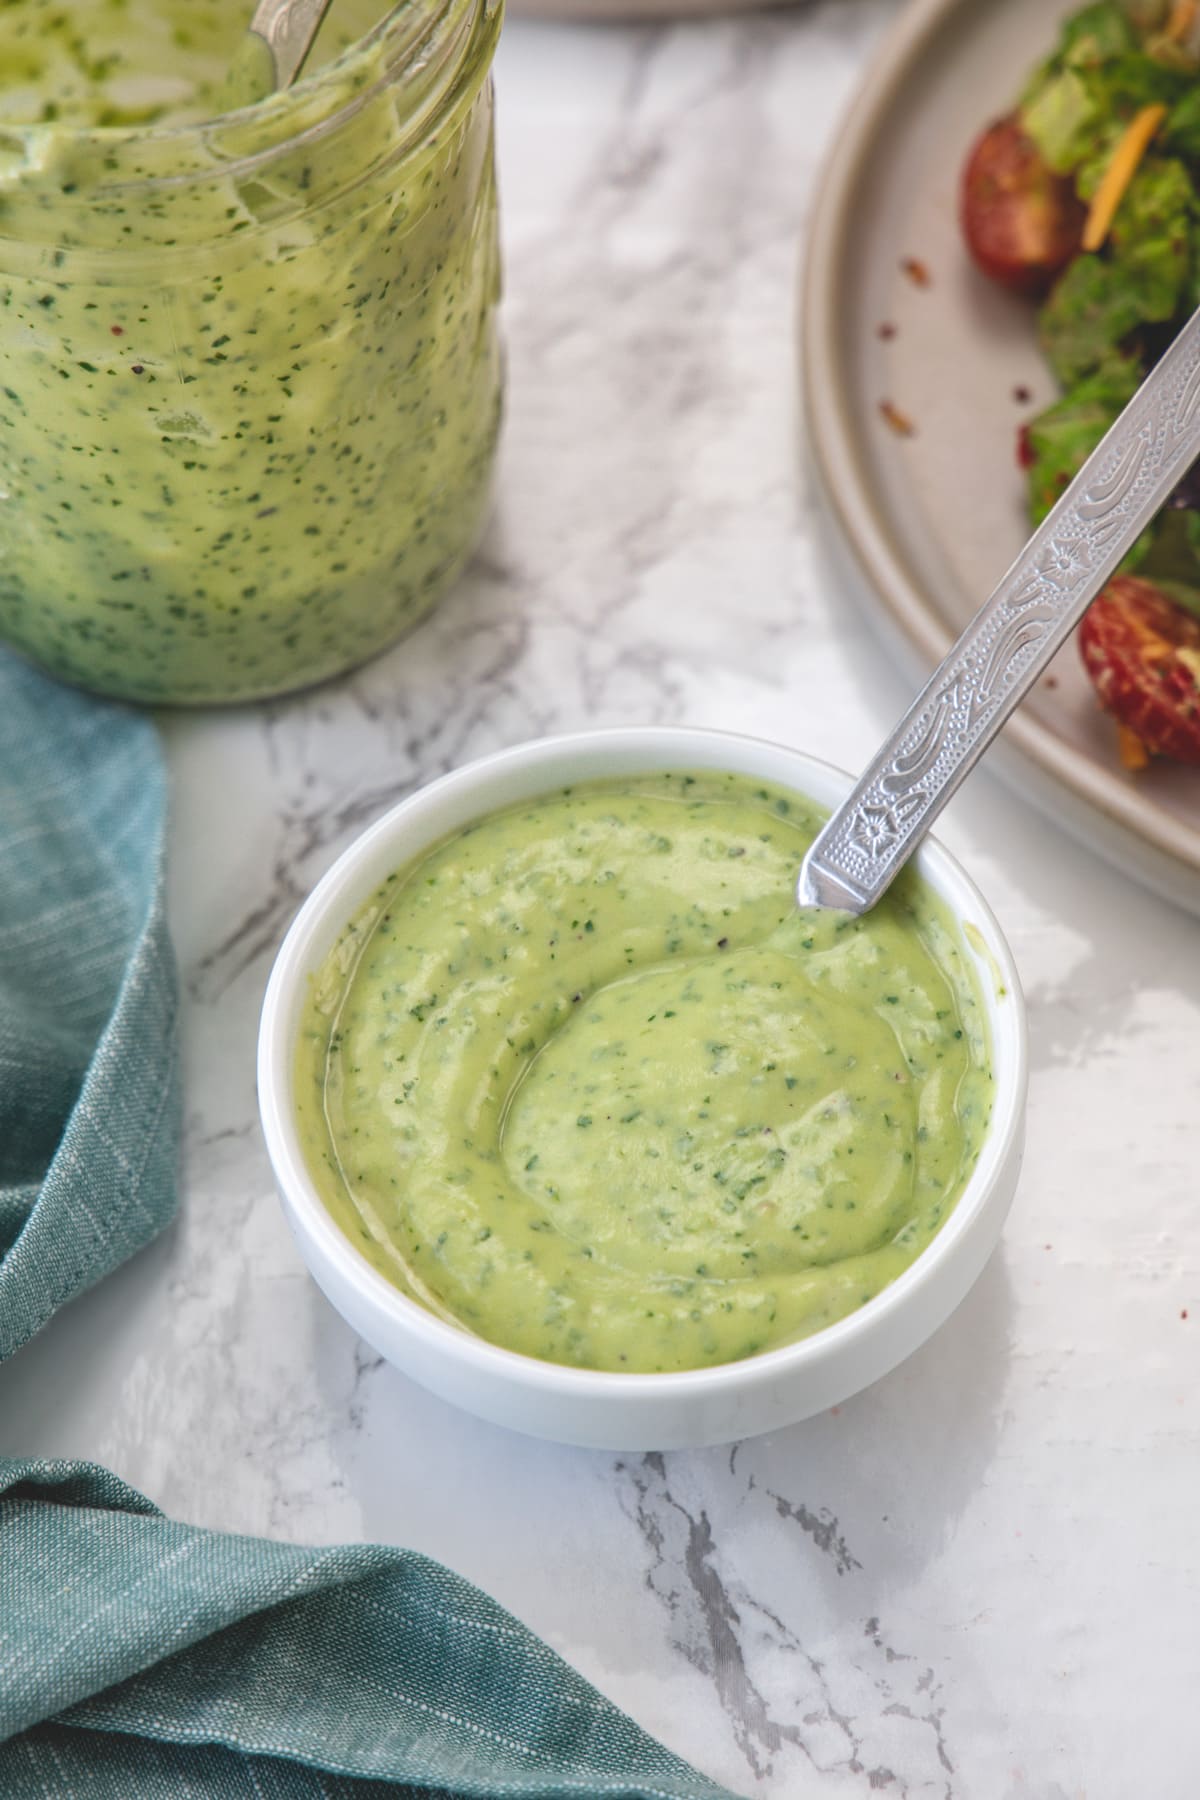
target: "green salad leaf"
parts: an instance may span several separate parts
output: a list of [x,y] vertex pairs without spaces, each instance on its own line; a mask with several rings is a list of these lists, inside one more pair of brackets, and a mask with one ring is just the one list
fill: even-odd
[[1071,174],[1093,151],[1106,122],[1103,111],[1090,83],[1075,69],[1069,67],[1051,75],[1031,92],[1020,112],[1021,124],[1049,167],[1057,174]]
[[1034,524],[1040,523],[1137,389],[1142,375],[1136,358],[1115,353],[1079,381],[1026,426],[1024,434],[1025,453],[1030,460],[1028,470],[1030,514]]
[[1144,317],[1139,300],[1115,264],[1097,255],[1080,255],[1069,265],[1041,309],[1038,322],[1041,345],[1060,384],[1069,391],[1136,332]]
[[[1057,400],[1024,428],[1022,443],[1032,521],[1042,520],[1130,399],[1154,361],[1200,300],[1200,66],[1196,36],[1165,29],[1173,16],[1170,0],[1097,0],[1064,21],[1054,51],[1031,76],[1019,103],[1019,122],[1052,172],[1069,179],[1082,202],[1092,201],[1132,120],[1148,106],[1167,109],[1149,150],[1131,176],[1099,251],[1075,254],[1040,309],[1038,324],[1042,347],[1063,391]],[[1142,573],[1179,604],[1200,617],[1200,473],[1142,535],[1122,566]]]
[[1044,350],[1059,381],[1068,389],[1149,326],[1164,324],[1190,302],[1197,207],[1192,184],[1185,166],[1177,159],[1149,158],[1139,167],[1118,209],[1104,253],[1077,255],[1055,286],[1039,314],[1039,333]]
[[1167,149],[1189,161],[1200,162],[1200,78],[1192,80],[1187,91],[1172,107],[1164,124],[1161,139]]
[[1138,572],[1150,580],[1179,605],[1200,617],[1200,513],[1191,507],[1164,511],[1143,536],[1145,546],[1138,558]]
[[1092,199],[1126,130],[1126,121],[1119,119],[1106,120],[1090,150],[1075,171],[1075,189],[1080,198],[1086,202]]
[[1018,105],[1021,122],[1050,167],[1058,173],[1068,174],[1091,152],[1096,136],[1106,123],[1102,99],[1091,77],[1108,59],[1137,49],[1137,35],[1123,8],[1112,0],[1100,0],[1099,4],[1089,5],[1064,23],[1056,50],[1030,79]]
[[1137,51],[1139,47],[1137,32],[1125,8],[1114,0],[1100,0],[1095,4],[1088,5],[1064,22],[1057,54],[1062,63],[1078,66],[1090,66],[1126,52]]
[[1160,103],[1173,107],[1195,88],[1196,71],[1191,65],[1167,63],[1138,52],[1117,55],[1088,73],[1087,78],[1098,104],[1109,116],[1127,118],[1146,105]]
[[1175,158],[1147,158],[1136,172],[1117,212],[1109,233],[1108,248],[1112,262],[1138,295],[1143,318],[1152,323],[1166,322],[1185,301],[1189,290],[1193,232],[1198,217],[1194,185],[1183,163]]
[[[1162,103],[1173,114],[1198,96],[1195,70],[1165,64],[1138,52],[1122,52],[1088,64],[1068,60],[1047,68],[1027,92],[1020,109],[1021,124],[1051,169],[1062,176],[1079,172],[1078,190],[1085,199],[1093,191],[1126,125],[1144,106]],[[1183,131],[1195,131],[1196,115],[1183,114]]]

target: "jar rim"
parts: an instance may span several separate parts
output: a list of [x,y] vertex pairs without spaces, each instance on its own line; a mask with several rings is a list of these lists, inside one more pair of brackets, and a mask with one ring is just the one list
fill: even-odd
[[[167,119],[143,125],[71,125],[58,121],[3,125],[3,136],[8,142],[51,143],[76,151],[86,146],[114,164],[120,150],[136,147],[150,156],[175,154],[187,164],[162,173],[141,171],[94,184],[92,194],[163,190],[214,177],[236,178],[281,155],[340,130],[409,67],[433,76],[436,95],[444,95],[470,49],[477,46],[486,69],[503,12],[503,0],[394,0],[381,19],[329,62],[301,76],[291,86],[259,100],[204,119],[180,122]],[[437,83],[439,71],[448,78]]]

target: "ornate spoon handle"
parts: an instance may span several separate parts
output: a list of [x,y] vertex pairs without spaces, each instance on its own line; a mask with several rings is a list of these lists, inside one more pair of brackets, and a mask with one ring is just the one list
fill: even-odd
[[797,891],[799,904],[863,913],[878,900],[940,811],[1082,617],[1091,602],[1200,452],[1200,310],[1187,323],[944,659],[848,797],[814,841],[802,864]]

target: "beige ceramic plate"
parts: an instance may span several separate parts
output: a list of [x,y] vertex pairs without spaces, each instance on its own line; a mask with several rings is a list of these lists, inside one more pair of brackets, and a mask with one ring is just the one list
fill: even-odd
[[[961,247],[957,222],[958,177],[963,157],[978,130],[1009,108],[1028,72],[1053,44],[1058,20],[1075,7],[1063,0],[912,0],[855,100],[827,169],[810,231],[803,307],[802,364],[812,448],[834,519],[888,626],[923,670],[936,663],[1012,560],[1027,535],[1023,482],[1014,455],[1017,427],[1054,395],[1053,383],[1037,351],[1032,308],[977,276]],[[1137,878],[1200,912],[1200,771],[1161,764],[1134,778],[1118,767],[1112,722],[1100,713],[1070,644],[988,757],[1043,809]],[[914,422],[914,436],[898,437],[880,414],[888,401]],[[910,258],[924,266],[929,284],[921,287],[904,269]]]

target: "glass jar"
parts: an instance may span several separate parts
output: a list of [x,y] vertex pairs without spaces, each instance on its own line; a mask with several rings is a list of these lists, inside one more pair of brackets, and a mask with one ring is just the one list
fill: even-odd
[[468,555],[484,518],[499,420],[502,374],[496,317],[499,283],[490,67],[500,23],[500,0],[408,0],[330,64],[282,95],[206,123],[60,125],[0,126],[0,636],[66,680],[136,701],[210,704],[272,694],[325,678],[382,650],[431,607]]

